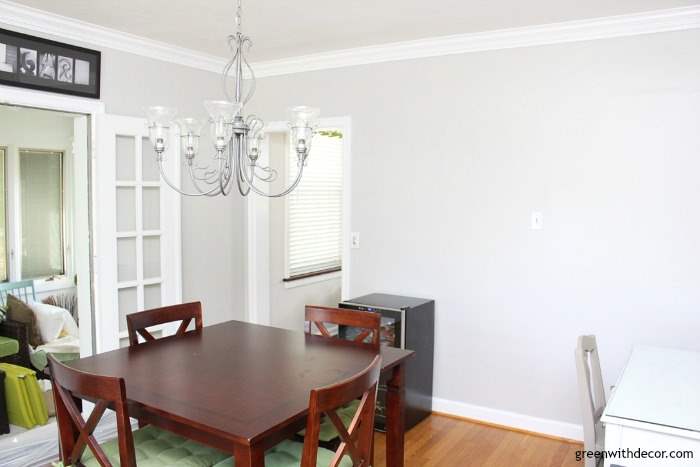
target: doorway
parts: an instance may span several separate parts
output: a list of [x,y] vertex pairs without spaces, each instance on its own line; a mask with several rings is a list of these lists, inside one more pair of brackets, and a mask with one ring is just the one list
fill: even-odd
[[[90,181],[90,117],[87,113],[43,109],[31,106],[1,104],[0,109],[0,268],[4,320],[0,327],[0,335],[17,341],[17,351],[1,360],[13,367],[3,368],[6,374],[10,369],[35,372],[39,389],[43,394],[42,416],[26,419],[10,418],[10,433],[0,436],[3,465],[33,460],[12,449],[35,444],[36,450],[26,450],[26,455],[39,452],[44,443],[55,444],[55,421],[50,384],[47,373],[48,355],[65,361],[93,354],[93,323],[89,193]],[[10,329],[25,330],[14,335]],[[22,321],[28,316],[33,316],[33,321]]]

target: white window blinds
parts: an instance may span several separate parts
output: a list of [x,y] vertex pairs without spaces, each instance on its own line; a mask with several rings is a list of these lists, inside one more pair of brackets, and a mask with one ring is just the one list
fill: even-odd
[[[315,273],[338,270],[341,266],[342,220],[343,142],[342,133],[334,129],[322,129],[314,138],[300,185],[287,197],[287,279]],[[287,174],[290,182],[297,176],[297,156],[292,147],[289,154]]]
[[21,195],[22,235],[22,252],[21,275],[24,280],[64,274],[63,216],[63,153],[54,151],[19,149]]

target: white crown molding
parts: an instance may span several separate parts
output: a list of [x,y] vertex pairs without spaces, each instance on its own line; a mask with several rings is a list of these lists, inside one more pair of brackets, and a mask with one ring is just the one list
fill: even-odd
[[[492,50],[555,44],[700,28],[700,5],[631,14],[490,31],[431,38],[333,51],[275,60],[252,63],[257,77],[265,77],[393,61],[442,56]],[[13,29],[19,28],[36,33],[79,42],[95,48],[105,47],[146,57],[218,73],[222,71],[227,59],[149,39],[17,4],[6,0],[0,0],[0,22]]]
[[700,28],[700,5],[642,13],[548,24],[432,38],[333,51],[264,62],[257,62],[253,64],[257,76],[263,77],[378,63],[492,50],[535,46],[673,31]]
[[127,33],[71,18],[51,13],[4,0],[0,0],[0,23],[13,30],[22,29],[41,36],[52,36],[63,41],[74,41],[79,42],[90,48],[108,48],[145,57],[178,64],[202,70],[220,73],[225,65],[226,59],[185,48]]

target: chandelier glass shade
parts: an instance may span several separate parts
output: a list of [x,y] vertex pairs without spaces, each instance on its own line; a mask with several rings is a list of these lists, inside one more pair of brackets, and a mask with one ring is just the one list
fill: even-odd
[[[171,107],[154,106],[147,108],[147,116],[150,142],[153,146],[162,179],[172,188],[184,195],[191,196],[206,196],[229,195],[235,184],[240,195],[247,196],[251,191],[266,197],[281,197],[291,192],[300,183],[318,123],[320,111],[316,108],[304,106],[293,107],[288,110],[289,141],[297,156],[297,175],[289,185],[274,194],[260,188],[260,183],[270,183],[278,179],[278,171],[260,163],[265,126],[263,120],[254,115],[244,115],[244,108],[255,92],[255,75],[245,55],[252,45],[250,38],[241,32],[241,0],[237,0],[236,21],[236,33],[227,38],[233,56],[223,69],[223,85],[226,99],[204,101],[204,107],[209,117],[204,121],[188,117],[176,119],[177,111]],[[164,166],[165,154],[170,144],[171,129],[177,130],[182,161],[193,188],[188,191],[168,178]],[[211,155],[205,163],[200,154],[200,140],[203,131],[207,131],[212,144]]]

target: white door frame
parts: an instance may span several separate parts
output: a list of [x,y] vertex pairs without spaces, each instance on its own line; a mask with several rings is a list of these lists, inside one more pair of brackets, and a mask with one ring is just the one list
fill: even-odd
[[[269,250],[269,199],[252,193],[246,199],[246,214],[247,276],[246,285],[247,321],[265,325],[270,325],[269,295],[270,291]],[[319,127],[342,127],[344,135],[343,170],[342,254],[341,299],[346,301],[350,296],[350,279],[351,257],[350,240],[351,218],[351,161],[352,121],[350,116],[322,118]],[[287,122],[269,122],[264,128],[265,134],[289,132]],[[265,136],[260,162],[265,163],[269,162],[269,137]]]
[[98,273],[93,268],[90,276],[91,265],[95,263],[96,243],[93,236],[92,252],[90,249],[91,233],[95,231],[94,216],[90,223],[90,200],[95,199],[95,173],[97,164],[96,153],[96,139],[95,124],[97,116],[106,112],[102,101],[31,90],[19,89],[0,85],[0,103],[4,104],[73,113],[90,116],[90,123],[88,147],[88,154],[76,153],[76,157],[85,160],[76,160],[76,165],[86,166],[85,175],[89,169],[91,174],[86,184],[76,184],[76,192],[83,190],[83,195],[89,195],[89,198],[76,196],[76,200],[83,201],[75,205],[75,221],[82,224],[84,228],[75,228],[74,254],[76,262],[75,269],[79,277],[90,277],[90,280],[79,280],[77,288],[78,309],[79,313],[81,356],[91,355],[95,352],[93,310],[94,306],[93,297],[94,290],[92,286]]

